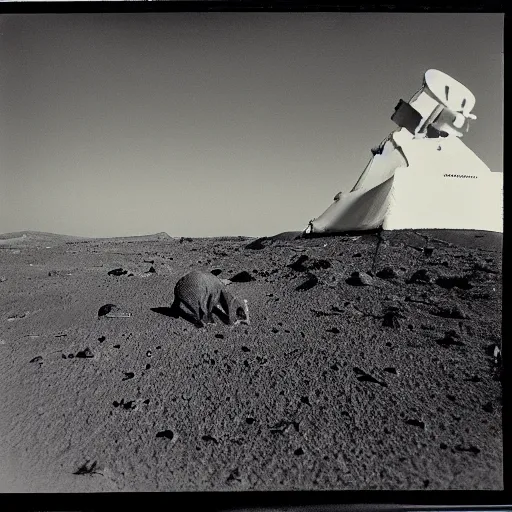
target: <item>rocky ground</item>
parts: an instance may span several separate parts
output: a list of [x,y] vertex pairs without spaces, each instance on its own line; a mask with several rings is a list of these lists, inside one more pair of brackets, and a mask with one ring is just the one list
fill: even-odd
[[[0,419],[0,489],[5,492],[61,492],[188,490],[401,489],[503,489],[500,360],[501,338],[501,235],[473,232],[432,232],[422,231],[299,239],[286,235],[270,239],[174,239],[165,234],[117,239],[83,239],[27,232],[0,236],[0,389],[3,397]],[[228,289],[248,300],[251,325],[226,326],[222,321],[202,329],[168,315],[175,281],[191,268],[202,268],[232,281]],[[131,316],[109,317],[101,306],[115,304],[111,311]]]

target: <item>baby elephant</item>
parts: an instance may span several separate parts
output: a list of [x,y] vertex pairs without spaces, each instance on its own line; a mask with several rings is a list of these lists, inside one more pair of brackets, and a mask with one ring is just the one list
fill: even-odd
[[174,314],[178,317],[180,310],[180,306],[182,303],[191,315],[198,326],[204,327],[205,323],[214,323],[212,314],[215,307],[220,305],[228,317],[230,325],[241,322],[249,324],[247,301],[242,301],[229,292],[224,284],[217,277],[210,273],[199,271],[192,271],[187,274],[178,280],[174,289],[174,301],[171,307]]

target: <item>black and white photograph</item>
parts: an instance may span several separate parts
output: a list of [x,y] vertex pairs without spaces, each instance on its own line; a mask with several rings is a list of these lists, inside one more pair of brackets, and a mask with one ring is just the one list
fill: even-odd
[[4,493],[99,493],[193,491],[378,491],[503,490],[502,363],[503,135],[503,13],[334,12],[43,12],[0,14],[0,491]]

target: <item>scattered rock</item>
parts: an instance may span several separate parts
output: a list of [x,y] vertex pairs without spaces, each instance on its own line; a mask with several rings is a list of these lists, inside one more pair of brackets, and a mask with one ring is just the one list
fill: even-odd
[[296,288],[297,291],[305,291],[310,289],[317,285],[319,281],[317,277],[313,274],[309,274],[308,279],[304,282],[298,286]]
[[241,482],[240,473],[238,468],[234,468],[236,469],[232,470],[226,480],[226,483],[230,484],[236,481],[237,482]]
[[364,272],[359,272],[355,271],[351,275],[346,281],[349,285],[358,286],[369,286],[373,284],[373,278],[368,274]]
[[282,420],[272,427],[269,427],[270,432],[276,434],[283,434],[289,430],[291,426],[292,427],[297,431],[295,432],[299,432],[299,423],[295,421],[290,421]]
[[451,289],[455,287],[464,290],[468,290],[474,287],[469,281],[467,277],[462,277],[454,276],[448,277],[440,277],[436,279],[436,284],[446,289]]
[[451,306],[439,306],[432,312],[434,315],[446,318],[461,319],[469,319],[468,314],[457,304]]
[[240,283],[254,281],[255,279],[250,273],[246,271],[242,271],[235,275],[229,279],[232,282],[236,282]]
[[363,382],[369,382],[378,384],[384,387],[387,387],[387,383],[378,380],[357,367],[352,368],[355,374],[356,372],[357,377],[356,377],[358,381]]
[[87,348],[82,351],[79,351],[76,355],[77,358],[93,358],[94,356],[92,352],[88,346]]
[[382,279],[393,279],[398,277],[397,273],[393,268],[388,266],[383,268],[379,271],[376,274],[376,276]]
[[422,421],[421,421],[414,419],[409,419],[405,421],[406,424],[418,427],[424,429],[425,427],[425,423]]
[[492,413],[494,412],[494,408],[492,402],[487,402],[487,403],[482,406],[484,407],[482,407],[485,412]]
[[441,346],[446,347],[454,345],[459,346],[461,346],[465,344],[459,339],[460,337],[457,333],[456,331],[452,330],[446,332],[444,337],[441,339],[437,340],[437,343]]
[[174,434],[173,431],[169,430],[165,430],[158,432],[156,435],[157,438],[165,438],[171,440],[174,438]]
[[483,262],[478,262],[473,265],[473,270],[476,271],[494,274],[498,274],[498,272],[492,269],[487,265]]
[[209,435],[203,435],[201,439],[206,442],[212,442],[217,445],[219,444],[218,440],[215,438]]
[[401,318],[401,315],[396,311],[388,311],[384,313],[382,326],[387,327],[393,328],[397,329],[400,328],[400,323],[399,318]]
[[469,446],[459,444],[454,447],[456,451],[463,452],[470,452],[476,455],[481,451],[479,448],[473,445],[469,445]]
[[327,269],[331,267],[331,263],[327,260],[310,258],[306,255],[301,255],[296,261],[288,265],[288,267],[295,271],[300,272],[305,272],[313,270],[318,270]]
[[413,273],[411,277],[407,282],[409,284],[428,284],[432,282],[432,277],[428,271],[429,270],[423,269],[419,269],[419,270]]
[[424,247],[423,251],[426,257],[430,257],[433,253],[434,249],[433,247]]
[[98,313],[98,317],[105,316],[109,318],[126,318],[131,316],[131,313],[126,312],[122,311],[119,307],[113,304],[106,304],[99,309]]
[[97,465],[97,461],[91,462],[93,463],[86,462],[76,471],[72,474],[79,475],[85,475],[100,474],[96,470]]
[[121,268],[116,268],[118,269],[114,269],[108,272],[108,275],[119,276],[128,274],[128,271],[125,270]]

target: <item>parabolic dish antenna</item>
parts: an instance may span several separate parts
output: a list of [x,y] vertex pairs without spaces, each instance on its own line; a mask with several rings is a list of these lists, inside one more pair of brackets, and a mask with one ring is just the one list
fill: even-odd
[[425,72],[424,80],[425,84],[434,97],[441,103],[454,112],[462,113],[466,117],[475,118],[470,114],[475,105],[475,97],[469,89],[459,82],[448,75],[436,69],[431,69]]

